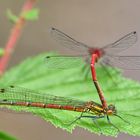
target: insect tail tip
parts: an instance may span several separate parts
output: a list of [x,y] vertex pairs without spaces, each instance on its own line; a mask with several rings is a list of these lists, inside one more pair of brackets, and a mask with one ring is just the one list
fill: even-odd
[[53,27],[51,27],[51,30],[55,30],[55,28]]
[[0,88],[0,92],[3,93],[5,92],[5,89],[3,87],[1,90]]
[[14,88],[14,86],[12,85],[10,85],[10,88]]
[[135,34],[136,34],[136,31],[132,32]]
[[46,59],[50,58],[50,56],[46,56]]

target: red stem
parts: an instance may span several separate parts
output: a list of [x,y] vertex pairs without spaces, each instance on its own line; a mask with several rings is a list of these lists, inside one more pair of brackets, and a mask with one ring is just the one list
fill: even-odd
[[[0,62],[0,75],[2,75],[4,73],[10,59],[12,52],[13,54],[14,48],[15,46],[17,41],[20,36],[22,29],[26,21],[24,17],[23,18],[22,14],[21,15],[20,17],[19,15],[19,18],[17,22],[15,24],[11,31],[11,33],[5,47],[4,51],[4,55],[1,57]],[[33,4],[37,1],[35,0],[27,0],[24,5],[22,9],[22,12],[20,13],[23,13],[26,11],[31,10],[33,6]]]

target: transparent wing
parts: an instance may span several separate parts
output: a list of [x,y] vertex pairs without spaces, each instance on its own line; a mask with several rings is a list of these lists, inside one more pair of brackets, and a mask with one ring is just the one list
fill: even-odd
[[38,102],[46,104],[51,104],[66,105],[79,106],[83,106],[86,102],[70,98],[61,97],[48,94],[33,90],[28,89],[26,88],[15,86],[11,86],[3,89],[0,89],[0,104],[6,102],[20,102],[18,101],[23,102]]
[[130,47],[134,44],[136,43],[137,39],[137,35],[136,31],[134,31],[124,36],[115,42],[111,44],[107,45],[106,46],[102,48],[105,52],[107,54],[113,54],[118,53]]
[[50,32],[52,37],[62,45],[70,49],[77,51],[79,53],[83,54],[87,54],[88,53],[88,49],[92,47],[90,47],[82,43],[77,41],[61,31],[55,28],[51,28],[51,31]]
[[59,69],[68,69],[81,66],[84,65],[84,58],[89,56],[47,56],[45,59],[45,61],[47,68],[56,69],[56,68]]
[[140,68],[140,56],[105,56],[102,60],[102,62],[106,64],[111,66],[120,68],[130,70],[139,70]]

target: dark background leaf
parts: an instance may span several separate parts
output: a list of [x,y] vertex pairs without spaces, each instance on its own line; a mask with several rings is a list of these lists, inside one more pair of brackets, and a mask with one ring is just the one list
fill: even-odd
[[17,140],[17,139],[3,132],[0,132],[0,140]]

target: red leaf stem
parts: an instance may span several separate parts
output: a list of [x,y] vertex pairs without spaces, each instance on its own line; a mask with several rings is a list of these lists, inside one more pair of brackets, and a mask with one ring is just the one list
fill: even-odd
[[5,47],[4,51],[4,55],[1,57],[0,62],[0,76],[4,74],[2,73],[4,73],[10,59],[11,55],[13,52],[17,41],[20,36],[22,30],[26,21],[24,17],[23,18],[22,13],[27,12],[25,11],[31,10],[33,6],[36,1],[37,0],[27,0],[23,6],[21,13],[21,17],[20,15],[17,21],[12,29],[8,40]]

